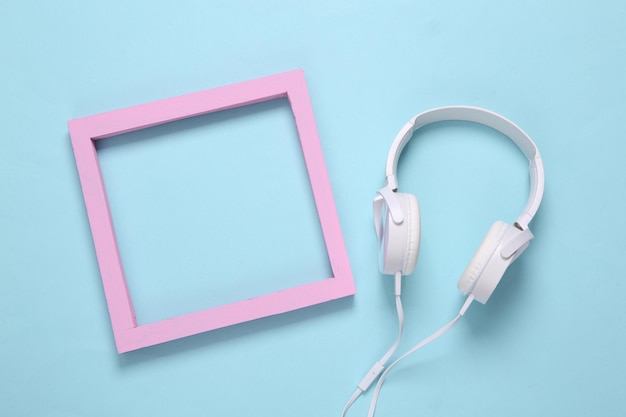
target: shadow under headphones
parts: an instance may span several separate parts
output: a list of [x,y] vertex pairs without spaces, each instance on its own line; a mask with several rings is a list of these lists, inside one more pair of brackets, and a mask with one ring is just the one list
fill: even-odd
[[398,162],[401,152],[416,130],[426,125],[443,121],[465,121],[477,123],[495,129],[509,138],[519,147],[529,160],[530,180],[530,193],[526,207],[512,226],[500,220],[494,223],[458,281],[457,287],[465,295],[473,295],[475,300],[485,304],[490,297],[508,267],[528,246],[533,236],[528,227],[540,204],[544,189],[544,172],[540,153],[531,138],[519,127],[504,117],[490,111],[476,107],[454,106],[433,109],[422,113],[414,117],[400,130],[391,147],[386,164],[386,186],[378,191],[374,201],[374,219],[379,248],[379,269],[384,274],[395,274],[408,275],[413,272],[418,258],[420,239],[420,212],[418,202],[415,195],[397,192],[398,186],[396,175]]
[[[419,114],[407,122],[394,139],[386,162],[386,186],[378,191],[373,203],[375,228],[378,241],[378,260],[380,272],[395,276],[395,293],[399,327],[397,340],[385,354],[372,367],[363,378],[346,404],[341,415],[343,417],[354,402],[377,380],[367,417],[373,417],[378,397],[384,380],[393,367],[409,355],[440,337],[457,323],[474,300],[483,304],[487,302],[509,266],[521,255],[534,237],[528,226],[539,208],[544,189],[544,171],[541,156],[534,142],[521,128],[503,116],[482,108],[463,106],[451,106],[432,109]],[[513,225],[498,220],[490,229],[458,281],[457,287],[467,298],[461,309],[452,321],[420,342],[390,364],[385,366],[400,344],[404,325],[404,315],[401,299],[401,277],[414,271],[418,257],[420,241],[420,209],[415,195],[398,192],[396,173],[400,154],[416,130],[424,126],[443,121],[463,121],[481,124],[496,130],[508,137],[520,148],[529,161],[530,181],[530,193],[526,206]]]

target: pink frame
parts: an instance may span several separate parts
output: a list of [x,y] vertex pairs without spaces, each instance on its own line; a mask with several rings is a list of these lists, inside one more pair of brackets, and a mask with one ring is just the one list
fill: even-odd
[[[355,294],[355,287],[334,202],[303,71],[297,70],[249,81],[68,121],[70,134],[105,293],[118,352],[122,353],[211,330],[290,311]],[[127,285],[115,235],[114,227],[95,145],[97,140],[178,120],[275,99],[286,96],[291,106],[333,274],[330,278],[237,302],[183,315],[144,325],[137,324],[132,300]]]

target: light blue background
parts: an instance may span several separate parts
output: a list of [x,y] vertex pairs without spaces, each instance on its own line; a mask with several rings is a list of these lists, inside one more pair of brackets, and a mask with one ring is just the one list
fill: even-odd
[[[526,416],[530,415],[615,416],[626,413],[625,311],[624,307],[626,136],[626,5],[619,1],[432,2],[158,1],[55,2],[4,0],[0,6],[0,325],[0,414],[8,416],[337,416],[362,375],[393,341],[396,331],[391,280],[378,274],[370,201],[383,180],[385,157],[395,133],[413,115],[430,107],[451,104],[481,105],[510,117],[535,139],[544,157],[547,181],[544,202],[532,226],[536,239],[485,306],[475,304],[455,330],[413,357],[389,376],[376,415]],[[66,124],[66,120],[289,70],[304,68],[358,293],[350,298],[125,354],[116,353]],[[287,105],[280,101],[153,129],[102,143],[99,150],[123,257],[141,323],[321,278],[329,271]],[[426,130],[407,147],[400,168],[400,190],[417,194],[422,208],[422,246],[418,268],[403,286],[407,321],[403,350],[451,319],[462,302],[454,284],[493,220],[513,221],[524,205],[528,186],[524,157],[510,143],[486,129],[450,123]],[[365,415],[369,393],[349,414]]]

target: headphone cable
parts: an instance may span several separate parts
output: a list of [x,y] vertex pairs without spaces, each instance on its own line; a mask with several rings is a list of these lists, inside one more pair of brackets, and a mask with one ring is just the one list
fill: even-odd
[[349,409],[362,393],[368,389],[384,369],[386,363],[397,349],[400,343],[404,327],[404,313],[401,298],[401,273],[397,271],[394,277],[394,289],[396,305],[396,309],[398,318],[398,336],[396,340],[393,344],[380,360],[375,363],[358,385],[358,387],[353,393],[346,403],[342,412],[341,417],[344,417]]
[[372,397],[368,414],[368,417],[374,417],[376,406],[381,389],[385,379],[391,370],[401,361],[416,351],[434,341],[440,337],[456,325],[474,300],[474,295],[469,295],[456,317],[447,324],[426,338],[421,341],[412,348],[389,365],[379,378]]

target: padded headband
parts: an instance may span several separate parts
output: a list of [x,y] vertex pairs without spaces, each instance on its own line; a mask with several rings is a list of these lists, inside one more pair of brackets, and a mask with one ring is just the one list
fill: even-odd
[[521,128],[501,115],[482,108],[465,106],[450,106],[429,110],[419,114],[411,119],[400,131],[394,140],[389,153],[386,166],[386,175],[387,187],[394,191],[398,188],[396,174],[399,157],[402,151],[416,130],[426,125],[444,121],[464,121],[477,123],[495,129],[509,138],[519,147],[529,160],[530,180],[530,193],[528,201],[522,213],[515,222],[521,229],[525,230],[535,214],[541,202],[544,190],[544,171],[541,156],[534,142]]

